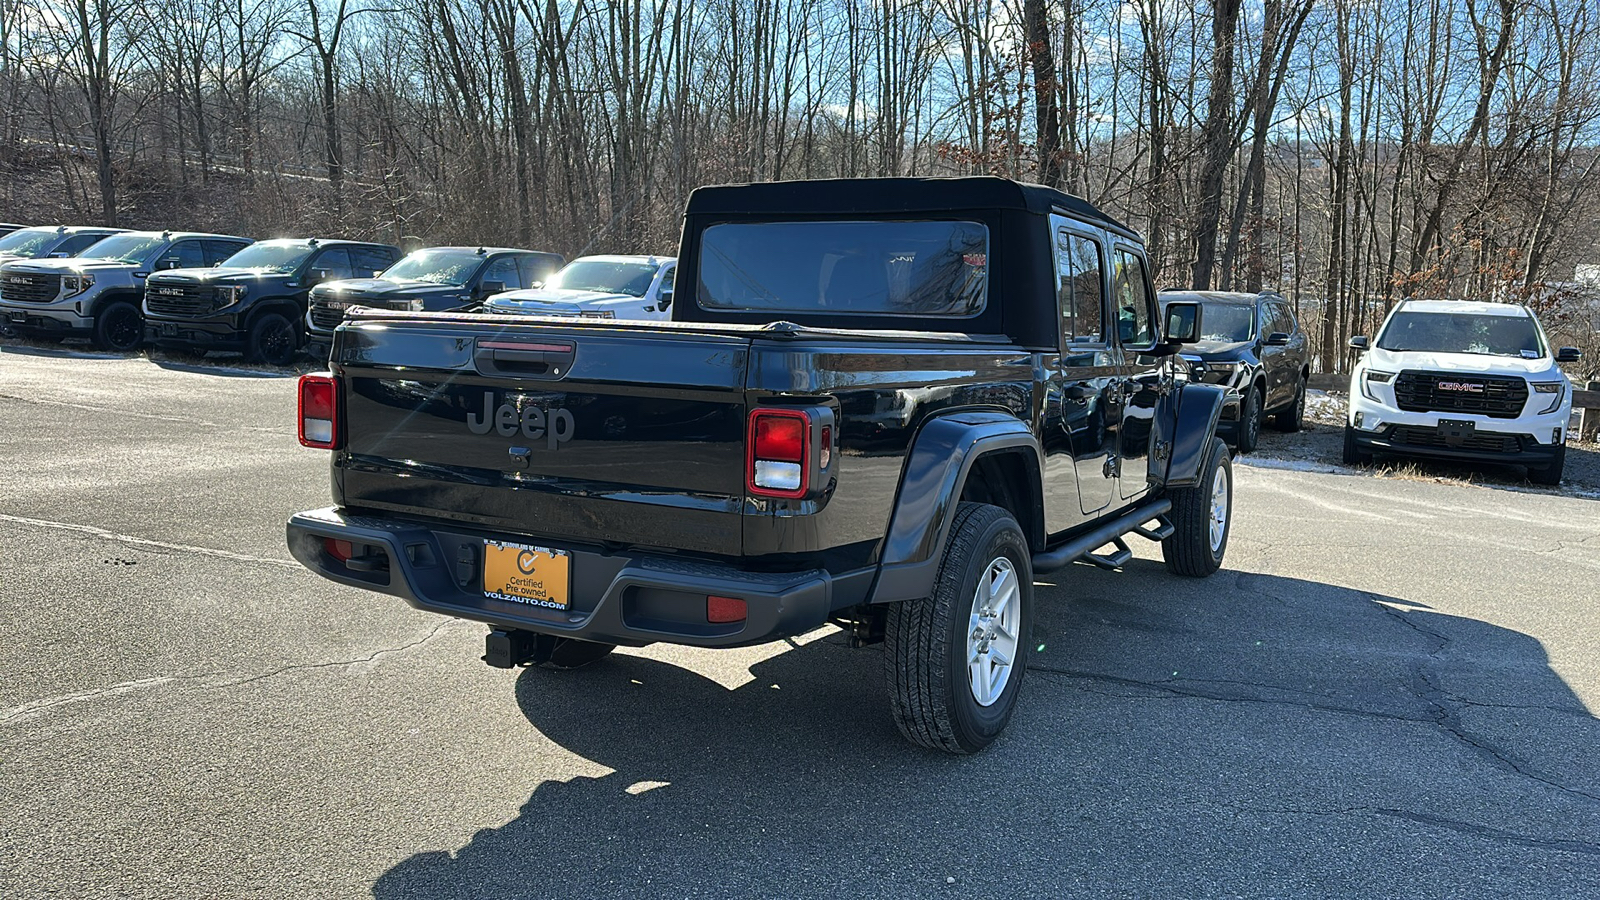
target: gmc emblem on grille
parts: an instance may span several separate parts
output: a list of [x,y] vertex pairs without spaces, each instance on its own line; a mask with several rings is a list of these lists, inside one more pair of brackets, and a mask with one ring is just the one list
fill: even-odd
[[1446,381],[1441,381],[1437,383],[1437,388],[1442,391],[1449,391],[1473,393],[1481,393],[1485,390],[1482,384],[1464,382]]
[[13,276],[8,279],[9,283],[16,285],[30,285],[30,280],[24,276]]
[[181,288],[173,287],[162,287],[158,289],[158,293],[168,296],[175,296],[182,295],[183,291]]

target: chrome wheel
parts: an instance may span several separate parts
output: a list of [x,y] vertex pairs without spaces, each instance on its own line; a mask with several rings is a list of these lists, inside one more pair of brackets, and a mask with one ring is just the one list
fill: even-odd
[[1021,615],[1021,587],[1015,567],[1009,558],[1002,556],[991,561],[980,580],[974,595],[967,633],[967,664],[969,687],[973,697],[980,706],[989,707],[1000,699],[1011,677],[1013,662],[1019,658],[1018,649]]
[[1213,481],[1211,496],[1209,519],[1209,538],[1210,548],[1214,554],[1220,549],[1227,532],[1229,509],[1228,471],[1224,466],[1218,466]]

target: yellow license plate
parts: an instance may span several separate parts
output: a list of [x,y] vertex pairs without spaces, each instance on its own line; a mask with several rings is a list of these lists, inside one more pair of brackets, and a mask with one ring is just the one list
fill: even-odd
[[570,556],[568,552],[509,542],[486,541],[484,550],[483,589],[485,596],[495,599],[556,609],[567,609],[570,604]]

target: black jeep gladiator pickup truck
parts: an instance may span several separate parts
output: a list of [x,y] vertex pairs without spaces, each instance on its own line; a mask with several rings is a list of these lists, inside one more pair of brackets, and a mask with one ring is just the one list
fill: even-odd
[[960,754],[984,748],[1007,724],[1026,670],[1035,575],[1081,561],[1117,569],[1130,558],[1126,534],[1158,540],[1172,572],[1204,577],[1223,562],[1233,497],[1229,453],[1215,434],[1223,390],[1174,379],[1175,350],[1199,335],[1199,305],[1174,302],[1160,321],[1139,237],[1082,200],[1044,187],[980,178],[808,181],[700,188],[685,210],[673,322],[582,320],[352,309],[334,335],[329,372],[302,378],[298,412],[302,443],[331,450],[333,506],[292,516],[286,538],[295,558],[333,581],[399,596],[417,608],[488,623],[487,663],[571,668],[624,646],[662,641],[709,647],[749,646],[836,623],[861,644],[882,642],[892,717],[912,742]]

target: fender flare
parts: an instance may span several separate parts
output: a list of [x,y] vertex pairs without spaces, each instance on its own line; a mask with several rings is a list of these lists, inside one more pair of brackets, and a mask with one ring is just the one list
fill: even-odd
[[949,530],[970,471],[980,458],[999,451],[1023,454],[1030,464],[1035,502],[1042,502],[1042,455],[1037,438],[1026,423],[1008,413],[986,411],[963,411],[932,418],[919,429],[908,454],[882,550],[878,576],[869,601],[877,604],[927,597],[932,591]]
[[1207,462],[1220,415],[1225,402],[1225,390],[1219,385],[1185,382],[1179,384],[1171,396],[1177,408],[1173,428],[1170,456],[1165,483],[1166,488],[1183,488],[1197,484]]
[[97,318],[108,305],[118,302],[127,302],[134,306],[142,318],[144,314],[142,292],[132,288],[110,288],[97,295],[90,304],[87,312],[87,316]]

